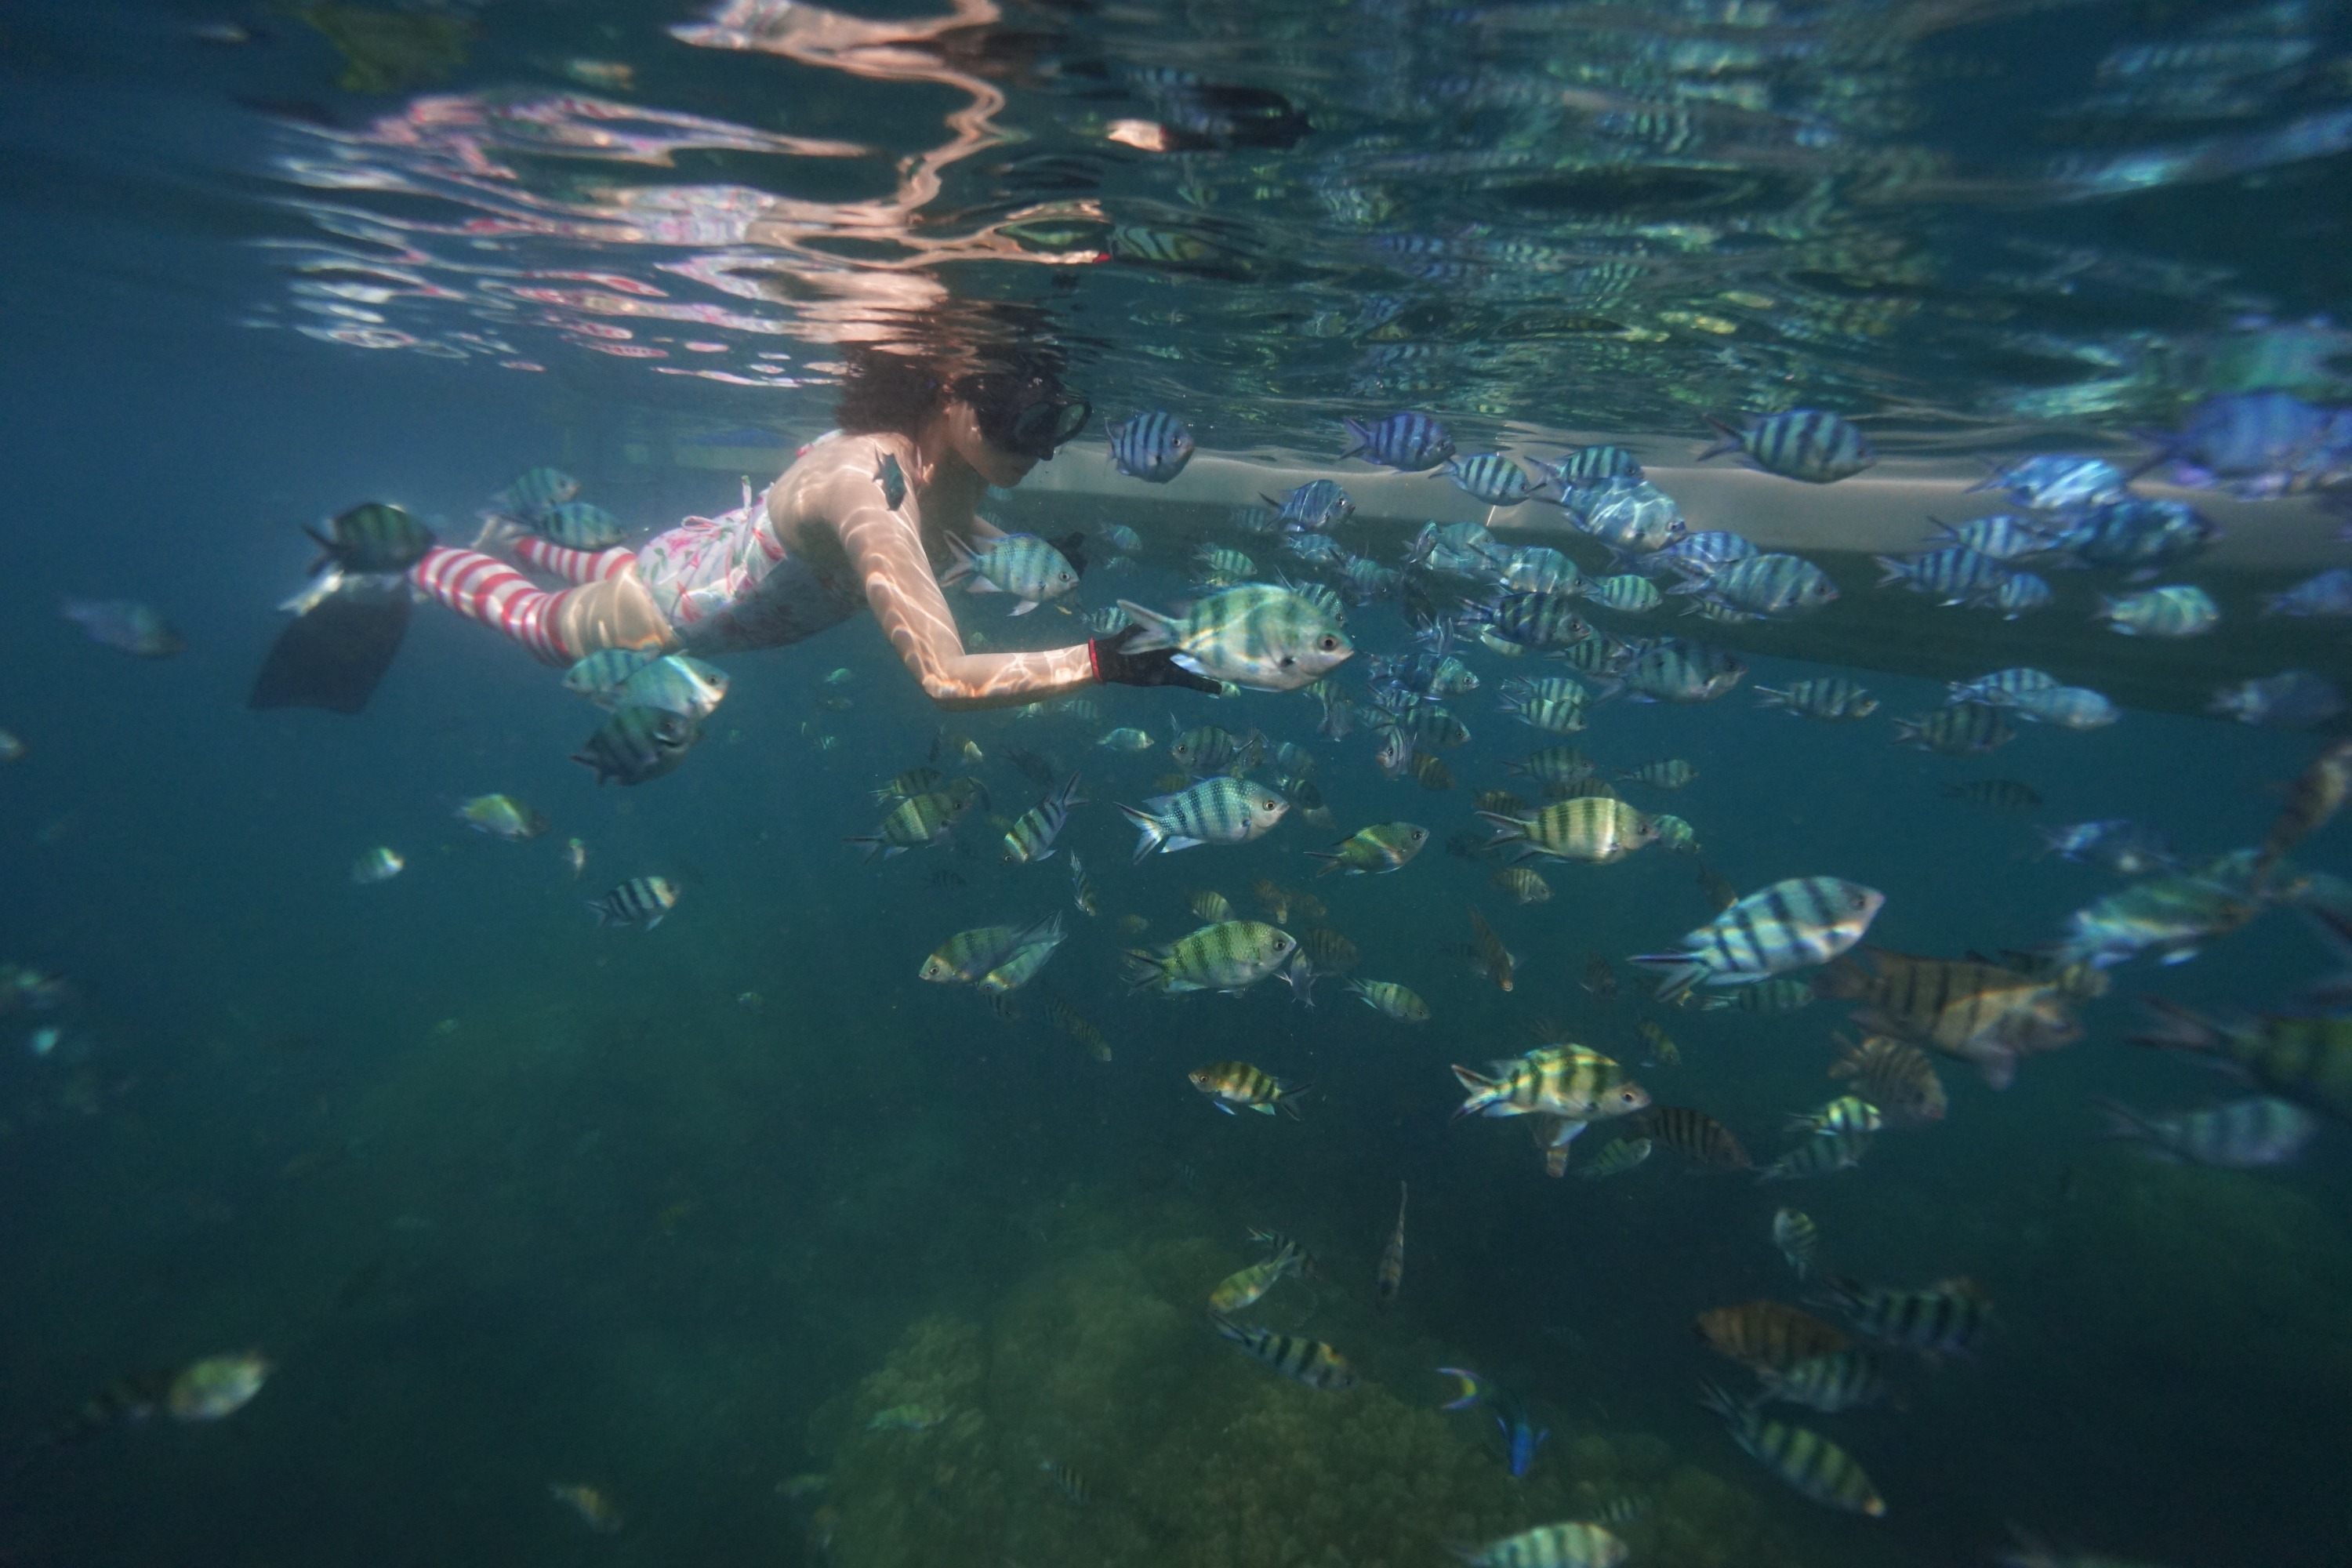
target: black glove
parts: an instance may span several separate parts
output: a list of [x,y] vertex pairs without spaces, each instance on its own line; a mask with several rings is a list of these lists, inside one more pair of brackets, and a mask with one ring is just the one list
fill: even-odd
[[1082,578],[1087,567],[1086,550],[1087,535],[1082,531],[1075,531],[1059,541],[1054,542],[1055,547],[1068,562],[1076,573]]
[[1092,640],[1087,645],[1096,678],[1099,683],[1140,686],[1181,686],[1213,694],[1223,691],[1222,683],[1177,666],[1172,649],[1158,649],[1139,653],[1127,652],[1127,645],[1142,633],[1141,626],[1130,626],[1111,638]]

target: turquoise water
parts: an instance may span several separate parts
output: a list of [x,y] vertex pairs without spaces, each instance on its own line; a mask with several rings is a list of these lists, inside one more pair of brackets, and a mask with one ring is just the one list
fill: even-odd
[[[1677,795],[1626,786],[1696,825],[1698,856],[1546,868],[1552,898],[1519,907],[1444,842],[1553,738],[1496,707],[1505,678],[1538,662],[1468,647],[1449,792],[1381,777],[1370,735],[1319,741],[1300,695],[1087,692],[1094,712],[942,715],[862,619],[786,649],[722,660],[734,683],[678,773],[636,789],[596,788],[567,758],[596,714],[517,650],[429,605],[361,719],[247,710],[247,687],[310,548],[296,527],[367,498],[396,499],[454,537],[525,467],[557,463],[633,537],[735,503],[740,454],[781,458],[829,425],[839,345],[904,331],[911,312],[1050,338],[1100,413],[1165,405],[1215,455],[1310,460],[1351,484],[1340,416],[1425,408],[1465,450],[1557,452],[1566,434],[1623,436],[1672,492],[1706,433],[1703,417],[1803,406],[1864,416],[1886,470],[1975,475],[1978,456],[2143,450],[2206,396],[2270,387],[2343,402],[2345,17],[2339,7],[971,7],[962,24],[666,5],[30,8],[5,22],[11,570],[0,584],[0,960],[64,977],[69,996],[0,1016],[0,1563],[1442,1563],[1447,1543],[1632,1512],[1633,1563],[1977,1563],[2015,1548],[2175,1564],[2333,1563],[2342,1538],[2350,1166],[2342,1126],[2286,1164],[2247,1172],[2167,1164],[2101,1138],[2105,1096],[2156,1112],[2252,1092],[2130,1045],[2151,992],[2196,1009],[2281,1008],[2335,965],[2281,904],[2177,968],[2124,963],[2081,1039],[1995,1092],[1941,1056],[1949,1115],[1880,1136],[1859,1168],[1801,1184],[1641,1167],[1548,1181],[1518,1123],[1450,1123],[1447,1069],[1528,1048],[1539,1020],[1621,1059],[1660,1101],[1724,1121],[1762,1160],[1835,1089],[1827,999],[1783,1015],[1667,1009],[1624,963],[1707,920],[1700,862],[1741,891],[1833,873],[1887,895],[1869,940],[1904,953],[1997,953],[2055,941],[2071,912],[2121,884],[2041,852],[2039,826],[2127,816],[2198,860],[2257,843],[2332,731],[2263,730],[2199,716],[2210,687],[2290,666],[2343,675],[2339,624],[2257,622],[2256,595],[2344,560],[2326,497],[2231,502],[2199,491],[2231,531],[2167,580],[2208,585],[2225,611],[2210,639],[2151,650],[2086,630],[2084,574],[2040,617],[2007,622],[1872,590],[1864,544],[1824,536],[1843,598],[1816,623],[1724,631],[1751,672],[1727,698],[1687,707],[1601,704],[1570,738],[1610,770],[1681,757],[1699,777]],[[1696,1403],[1700,1380],[1753,1383],[1692,1331],[1696,1314],[1754,1299],[1807,1300],[1768,1236],[1783,1204],[1817,1220],[1836,1266],[1906,1288],[1965,1274],[1996,1303],[1974,1353],[1889,1358],[1902,1406],[1773,1417],[1815,1428],[1854,1454],[1887,1503],[1881,1520],[1800,1497]],[[1118,953],[1196,923],[1185,900],[1308,888],[1362,956],[1427,999],[1419,1025],[1379,1018],[1326,977],[1311,1010],[1276,980],[1233,999],[1129,996]],[[1171,716],[1309,745],[1331,825],[1131,864],[1113,803],[1158,794]],[[843,841],[946,727],[1001,817],[1040,793],[1010,754],[1084,773],[1063,857],[1024,868],[976,816],[950,846],[863,867]],[[1191,593],[1205,540],[1303,569],[1269,540],[1239,537],[1207,462],[1166,489],[1019,490],[1006,522],[1061,532],[1125,520],[1147,536],[1124,573],[1088,572],[1084,605]],[[2051,728],[1980,760],[1890,745],[1890,719],[1934,708],[1945,679],[2042,663],[2131,704],[2119,724]],[[1258,1256],[1249,1226],[1304,1241],[1319,1277],[1284,1282],[1246,1320],[1329,1342],[1364,1375],[1346,1393],[1299,1387],[1254,1365],[1200,1313],[1219,1279]],[[1006,1022],[921,959],[958,930],[1060,910],[1073,935]],[[258,1350],[274,1369],[251,1404],[215,1422],[74,1413],[205,1355]],[[1219,1117],[1184,1075],[1223,1058],[1313,1083],[1300,1119]],[[170,660],[142,660],[58,618],[64,597],[149,601],[187,638]],[[1315,849],[1370,822],[1429,826],[1424,855],[1394,877],[1310,879]],[[1456,1365],[1500,1382],[1552,1434],[1515,1480],[1486,1412],[1442,1413]],[[1843,727],[1756,710],[1749,690],[1838,672],[1867,681],[1879,713]],[[657,930],[596,931],[580,904],[633,876],[681,888]],[[1446,952],[1475,905],[1518,956],[1507,994]],[[502,791],[547,815],[526,844],[470,833],[459,800]],[[1081,634],[955,600],[991,647],[1061,646]],[[1370,656],[1409,650],[1394,605],[1350,610],[1360,694]],[[2002,815],[1946,797],[1948,785],[2011,779],[2042,804]],[[1393,564],[1419,517],[1342,525],[1351,548]],[[1373,1275],[1411,1184],[1403,1286],[1384,1310]],[[1738,490],[1778,516],[1875,482]],[[1108,1037],[1098,1063],[1050,1023],[1048,990]],[[620,1526],[600,1534],[550,1487],[592,1486]],[[2343,831],[2295,851],[2304,870],[2344,871]],[[1068,849],[1093,873],[1101,915],[1072,910]],[[1663,1025],[1680,1066],[1646,1066],[1637,1019]],[[1116,724],[1164,748],[1134,756],[1094,746]],[[360,854],[405,858],[391,881],[356,886]],[[1622,994],[1580,987],[1589,955],[1612,960]]]

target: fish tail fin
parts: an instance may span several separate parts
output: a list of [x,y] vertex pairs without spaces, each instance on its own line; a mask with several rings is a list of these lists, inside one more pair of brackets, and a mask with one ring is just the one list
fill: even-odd
[[1318,851],[1310,850],[1305,852],[1307,858],[1322,862],[1315,874],[1318,878],[1330,874],[1341,868],[1339,853],[1333,851]]
[[1717,457],[1739,452],[1745,448],[1745,440],[1741,433],[1717,418],[1708,415],[1706,422],[1717,432],[1717,439],[1697,456],[1696,461],[1706,461]]
[[1463,1088],[1470,1091],[1470,1097],[1453,1115],[1451,1120],[1457,1121],[1477,1114],[1499,1097],[1502,1088],[1499,1080],[1488,1078],[1468,1068],[1456,1064],[1451,1069]]
[[1141,630],[1126,642],[1125,652],[1145,652],[1177,647],[1180,639],[1173,617],[1126,600],[1116,601],[1118,607],[1128,615]]
[[1884,587],[1911,580],[1916,569],[1911,562],[1903,557],[1892,555],[1874,555],[1873,559],[1884,574],[1874,586]]
[[1894,721],[1895,736],[1893,743],[1898,745],[1915,743],[1920,740],[1924,727],[1924,721],[1899,719]]
[[1208,1314],[1210,1325],[1220,1336],[1237,1342],[1246,1342],[1246,1332],[1223,1312],[1212,1309]]
[[1079,805],[1093,804],[1090,799],[1078,794],[1081,785],[1079,773],[1074,773],[1062,785],[1055,797],[1059,807],[1066,812]]
[[949,564],[940,572],[939,580],[943,586],[952,585],[973,576],[976,572],[976,556],[961,539],[951,533],[946,537],[952,559]]
[[1166,842],[1171,836],[1165,822],[1147,812],[1122,804],[1117,808],[1138,827],[1140,836],[1133,855],[1133,861],[1138,864]]
[[1736,1426],[1746,1424],[1753,1418],[1754,1405],[1739,1398],[1719,1384],[1704,1380],[1700,1384],[1699,1403],[1703,1407],[1724,1416]]
[[[845,842],[864,847],[865,852],[860,864],[870,864],[878,857],[886,855],[887,847],[879,836],[852,836],[845,838]],[[576,756],[571,760],[581,761],[586,760]]]
[[1341,421],[1349,434],[1350,443],[1339,456],[1340,461],[1369,450],[1372,441],[1371,432],[1363,423],[1352,417],[1343,416]]
[[588,900],[583,901],[595,918],[595,924],[599,929],[610,924],[609,913],[599,900]]
[[1130,994],[1160,985],[1167,978],[1167,963],[1160,956],[1144,949],[1129,949],[1123,953],[1122,962]]
[[1276,1101],[1276,1110],[1295,1121],[1303,1121],[1303,1115],[1294,1102],[1312,1093],[1315,1086],[1310,1083],[1286,1087],[1281,1089]]
[[1783,709],[1792,706],[1787,690],[1759,687],[1752,688],[1752,693],[1757,700],[1756,704],[1758,708],[1779,708]]
[[1633,964],[1658,971],[1664,978],[1654,994],[1654,1001],[1670,1005],[1686,995],[1697,983],[1710,973],[1709,966],[1680,952],[1645,955],[1633,955],[1627,961]]
[[2155,1016],[2155,1026],[2147,1032],[2129,1037],[2132,1044],[2159,1048],[2211,1051],[2224,1040],[2224,1033],[2206,1018],[2193,1011],[2160,998],[2144,995],[2140,998],[2143,1006]]
[[2139,1139],[2147,1137],[2152,1131],[2147,1117],[2119,1101],[2104,1097],[2095,1097],[2091,1103],[2101,1114],[2105,1123],[2105,1136],[2111,1138]]

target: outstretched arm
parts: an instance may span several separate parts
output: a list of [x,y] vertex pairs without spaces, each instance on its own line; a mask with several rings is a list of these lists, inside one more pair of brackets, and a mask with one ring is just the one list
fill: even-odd
[[944,707],[960,710],[1013,705],[1054,697],[1096,683],[1087,644],[1056,649],[1000,654],[968,653],[912,519],[888,508],[877,481],[850,468],[831,477],[823,510],[833,523],[885,635],[929,697]]

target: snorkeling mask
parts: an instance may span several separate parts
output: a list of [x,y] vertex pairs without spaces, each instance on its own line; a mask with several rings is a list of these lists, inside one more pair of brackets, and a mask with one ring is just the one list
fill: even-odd
[[1076,437],[1091,417],[1091,405],[1085,398],[1070,394],[1053,377],[992,374],[977,377],[965,395],[971,404],[980,433],[992,447],[1034,460],[1050,460],[1057,448]]

